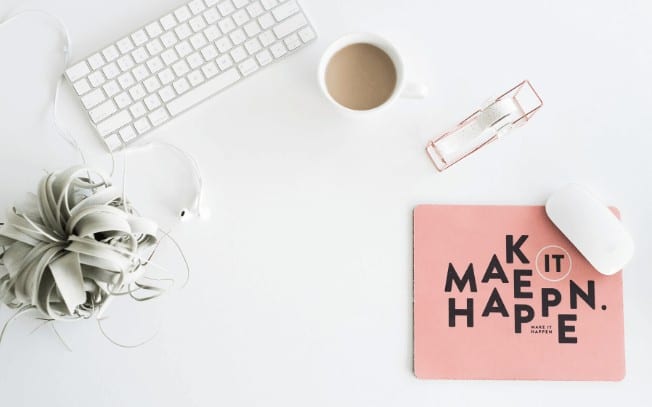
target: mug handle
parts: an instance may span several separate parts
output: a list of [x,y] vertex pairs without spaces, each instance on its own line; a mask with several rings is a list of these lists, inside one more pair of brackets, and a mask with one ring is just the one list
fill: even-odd
[[416,99],[422,99],[426,97],[428,93],[428,89],[426,85],[412,82],[408,82],[401,93],[401,97],[405,98]]

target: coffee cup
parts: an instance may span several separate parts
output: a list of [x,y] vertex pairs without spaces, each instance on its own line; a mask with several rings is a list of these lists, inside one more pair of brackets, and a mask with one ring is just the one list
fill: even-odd
[[423,85],[406,82],[404,63],[401,55],[393,44],[381,36],[370,33],[350,33],[336,40],[326,49],[321,58],[318,69],[318,78],[321,89],[326,98],[341,110],[349,113],[360,114],[366,114],[383,110],[402,97],[409,98],[424,98],[428,89]]

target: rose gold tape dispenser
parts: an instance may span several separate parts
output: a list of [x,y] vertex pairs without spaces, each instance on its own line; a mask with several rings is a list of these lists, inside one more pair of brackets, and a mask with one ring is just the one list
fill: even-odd
[[437,169],[442,171],[507,133],[513,128],[518,127],[529,121],[532,117],[543,105],[542,100],[529,81],[525,80],[495,99],[489,102],[465,119],[452,129],[437,137],[428,143],[426,150]]

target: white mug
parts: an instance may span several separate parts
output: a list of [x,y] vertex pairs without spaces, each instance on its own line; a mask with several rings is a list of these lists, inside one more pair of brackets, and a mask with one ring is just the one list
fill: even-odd
[[[321,58],[318,69],[318,80],[321,89],[326,98],[339,108],[349,113],[362,114],[366,114],[383,110],[394,103],[399,97],[410,98],[421,98],[425,97],[427,93],[427,89],[425,85],[406,82],[405,75],[405,71],[403,59],[393,44],[384,38],[378,35],[370,33],[352,33],[343,36],[335,41],[327,47]],[[383,103],[375,108],[364,110],[355,110],[342,105],[335,100],[329,92],[326,83],[326,70],[331,59],[337,52],[350,45],[361,43],[369,44],[377,47],[386,53],[392,61],[395,67],[397,77],[394,91],[388,99]]]

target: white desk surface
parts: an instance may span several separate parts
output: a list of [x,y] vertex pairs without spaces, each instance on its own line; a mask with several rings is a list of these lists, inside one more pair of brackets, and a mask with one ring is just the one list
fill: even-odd
[[[158,139],[176,143],[198,158],[207,185],[206,202],[213,212],[212,221],[174,225],[174,233],[194,267],[188,287],[155,304],[118,303],[106,324],[107,331],[122,342],[137,342],[158,329],[159,335],[146,346],[126,351],[110,344],[93,323],[59,324],[59,330],[74,351],[67,352],[49,328],[28,335],[34,323],[24,319],[12,326],[0,347],[0,404],[10,406],[138,405],[143,406],[305,406],[568,405],[651,406],[652,316],[652,215],[650,112],[652,108],[652,4],[648,1],[477,1],[301,0],[320,35],[316,43],[160,129]],[[592,187],[604,200],[618,206],[639,250],[624,274],[627,376],[619,383],[420,381],[412,374],[412,267],[411,210],[418,203],[542,204],[550,193],[571,181]],[[5,208],[34,188],[44,169],[53,170],[79,162],[76,154],[55,135],[47,110],[55,77],[61,70],[58,38],[52,24],[36,17],[1,28],[0,101],[0,208]],[[393,40],[404,51],[410,76],[429,85],[432,93],[423,101],[403,101],[378,117],[356,120],[340,116],[319,93],[315,74],[318,58],[328,43],[347,31],[375,31]],[[547,102],[533,122],[443,174],[436,173],[423,151],[426,141],[478,107],[483,101],[528,77]],[[139,1],[123,0],[2,0],[0,15],[26,8],[41,8],[61,16],[70,30],[75,61],[181,4],[180,0]],[[172,227],[175,210],[189,204],[192,187],[188,169],[170,151],[158,150],[130,156],[128,191],[141,211]],[[86,150],[91,163],[108,170],[109,160],[68,89],[62,96],[61,116]],[[168,244],[158,261],[175,270],[181,265]],[[3,306],[0,322],[11,315]]]

